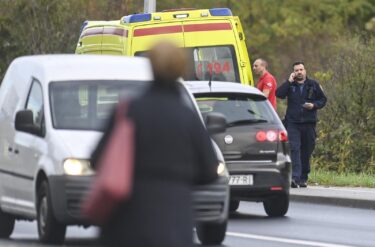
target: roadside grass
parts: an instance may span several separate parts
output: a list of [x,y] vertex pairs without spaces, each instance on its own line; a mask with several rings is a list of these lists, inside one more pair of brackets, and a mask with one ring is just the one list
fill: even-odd
[[358,174],[352,173],[339,173],[330,171],[320,170],[316,170],[312,169],[309,176],[309,184],[313,185],[328,186],[337,186],[342,187],[340,186],[355,187],[364,187],[375,188],[375,175],[371,175],[362,173]]

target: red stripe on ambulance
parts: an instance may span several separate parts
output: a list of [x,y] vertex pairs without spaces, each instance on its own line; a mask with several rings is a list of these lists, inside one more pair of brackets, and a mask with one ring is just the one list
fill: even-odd
[[127,37],[128,35],[128,30],[123,29],[119,28],[104,28],[103,33],[103,35],[114,35]]
[[182,26],[180,25],[176,26],[172,26],[158,27],[151,28],[137,29],[134,31],[134,36],[142,36],[155,35],[162,34],[177,33],[182,32]]
[[232,30],[232,28],[230,24],[228,23],[210,23],[208,24],[194,24],[184,25],[184,31],[187,32],[208,31],[212,31],[227,30]]
[[175,26],[157,27],[152,28],[136,29],[134,32],[134,36],[141,36],[156,35],[165,34],[185,32],[209,31],[230,30],[232,30],[231,24],[227,23],[212,23],[210,24],[190,24],[182,26],[180,25]]
[[91,28],[86,30],[82,33],[81,38],[83,37],[99,35],[113,35],[127,37],[128,35],[128,30],[123,29],[119,28],[105,27],[106,28],[99,27],[101,28]]
[[101,35],[103,31],[103,28],[101,27],[99,28],[94,28],[86,29],[83,33],[82,31],[81,38],[84,37],[88,36]]

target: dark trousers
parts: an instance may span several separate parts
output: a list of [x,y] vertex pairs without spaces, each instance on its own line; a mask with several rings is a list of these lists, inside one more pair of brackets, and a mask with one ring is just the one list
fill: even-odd
[[292,123],[288,122],[287,127],[288,136],[291,150],[292,170],[292,179],[298,182],[301,181],[307,181],[310,170],[310,158],[315,147],[315,141],[316,137],[315,124],[300,124]]

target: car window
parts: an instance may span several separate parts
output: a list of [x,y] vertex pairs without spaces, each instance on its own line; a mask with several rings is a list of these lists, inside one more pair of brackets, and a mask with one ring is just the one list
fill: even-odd
[[144,91],[150,82],[132,81],[65,81],[63,82],[54,82],[50,83],[50,99],[52,120],[54,128],[61,129],[102,130],[107,122],[114,106],[118,103],[120,99],[125,98],[129,99],[137,96]]
[[[189,61],[189,69],[184,77],[184,80],[197,80],[201,81],[210,79],[210,75],[212,74],[211,80],[217,81],[240,82],[238,69],[235,51],[233,46],[210,46],[204,47],[184,48],[186,49]],[[147,56],[147,51],[140,51],[135,53],[135,56]]]
[[33,122],[35,126],[42,127],[43,125],[44,118],[43,117],[43,97],[42,88],[40,84],[35,78],[32,82],[31,88],[28,96],[26,104],[25,109],[31,110],[33,113]]
[[204,119],[208,112],[219,112],[225,115],[228,124],[244,121],[252,122],[263,122],[274,123],[276,120],[275,115],[272,111],[266,99],[258,97],[252,95],[242,94],[195,94],[195,97],[200,110]]

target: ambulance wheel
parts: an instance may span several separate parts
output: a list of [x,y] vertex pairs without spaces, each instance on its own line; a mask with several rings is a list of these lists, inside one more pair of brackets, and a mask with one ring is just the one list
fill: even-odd
[[285,194],[284,194],[277,196],[277,197],[265,200],[263,203],[264,208],[268,216],[273,217],[278,217],[283,216],[287,213],[289,206],[289,195]]
[[38,191],[37,212],[37,220],[38,232],[40,241],[44,243],[55,244],[61,244],[64,242],[66,230],[66,225],[60,224],[56,219],[52,210],[52,204],[51,200],[50,193],[47,181],[43,181],[40,186]]
[[206,222],[198,224],[196,228],[197,236],[200,241],[203,245],[220,245],[223,241],[225,237],[226,233],[227,225],[227,220],[224,220],[226,221],[220,223],[216,223]]
[[9,238],[13,231],[15,222],[15,218],[11,215],[8,214],[4,212],[0,209],[0,238]]

